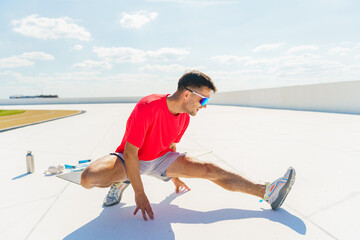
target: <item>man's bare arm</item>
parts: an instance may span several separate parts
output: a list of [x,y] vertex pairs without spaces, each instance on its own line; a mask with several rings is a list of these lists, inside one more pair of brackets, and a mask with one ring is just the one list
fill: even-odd
[[124,159],[126,166],[127,170],[127,174],[135,193],[135,201],[137,206],[134,212],[134,216],[140,210],[141,210],[144,220],[147,220],[147,215],[152,219],[154,219],[154,215],[151,207],[147,197],[145,193],[140,175],[140,166],[139,162],[138,153],[139,148],[127,142],[125,145],[124,155]]

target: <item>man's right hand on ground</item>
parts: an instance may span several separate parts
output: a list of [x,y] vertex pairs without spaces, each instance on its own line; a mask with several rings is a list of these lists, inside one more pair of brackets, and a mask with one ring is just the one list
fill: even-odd
[[135,216],[139,209],[140,210],[141,210],[144,220],[147,221],[147,214],[150,218],[150,219],[154,220],[154,215],[148,199],[145,193],[138,193],[140,194],[135,194],[136,210],[135,209],[134,214]]

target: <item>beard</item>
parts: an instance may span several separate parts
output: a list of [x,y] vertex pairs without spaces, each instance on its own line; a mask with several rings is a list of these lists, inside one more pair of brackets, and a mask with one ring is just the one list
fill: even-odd
[[200,109],[196,109],[188,112],[191,116],[196,116],[199,110]]
[[185,112],[186,112],[190,115],[192,116],[196,116],[198,112],[201,109],[197,107],[194,108],[194,103],[189,103],[189,104],[184,106]]

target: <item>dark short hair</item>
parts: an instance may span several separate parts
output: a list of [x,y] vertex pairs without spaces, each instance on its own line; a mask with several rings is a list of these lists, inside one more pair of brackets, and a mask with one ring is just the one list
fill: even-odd
[[192,87],[196,88],[207,87],[215,92],[217,91],[217,90],[213,82],[210,77],[203,73],[199,71],[195,70],[187,72],[179,79],[178,84],[178,90],[182,91],[186,89],[188,87]]

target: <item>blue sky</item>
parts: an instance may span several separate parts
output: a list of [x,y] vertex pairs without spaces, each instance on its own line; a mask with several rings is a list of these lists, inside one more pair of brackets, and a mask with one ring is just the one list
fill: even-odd
[[178,79],[186,70],[196,69],[204,72],[212,78],[220,91],[227,91],[355,80],[360,80],[360,2],[347,0],[258,1],[239,0],[155,0],[135,1],[105,0],[101,1],[89,0],[29,0],[25,1],[15,0],[10,1],[0,0],[0,98],[7,98],[11,95],[22,94],[56,94],[62,97],[92,97],[139,96],[154,93],[171,93],[175,90]]

